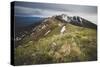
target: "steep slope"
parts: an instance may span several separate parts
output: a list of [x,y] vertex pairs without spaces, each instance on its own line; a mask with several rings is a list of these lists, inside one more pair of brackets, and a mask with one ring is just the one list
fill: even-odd
[[[97,34],[96,29],[94,29],[83,27],[69,23],[69,21],[65,21],[61,19],[58,19],[58,16],[55,16],[47,18],[40,22],[42,22],[42,23],[34,28],[30,31],[32,33],[28,35],[23,38],[20,42],[20,46],[16,47],[15,50],[15,65],[19,65],[34,64],[51,63],[68,62],[83,61],[87,61],[96,60],[97,58],[97,39],[96,41],[97,37],[96,39]],[[61,30],[65,27],[64,31],[62,33]]]

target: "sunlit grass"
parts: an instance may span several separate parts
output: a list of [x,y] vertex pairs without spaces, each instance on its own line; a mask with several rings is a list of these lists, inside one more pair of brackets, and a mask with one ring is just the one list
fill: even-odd
[[97,54],[97,48],[96,44],[97,46],[96,40],[97,42],[96,33],[97,35],[96,30],[87,28],[80,27],[69,24],[67,24],[66,27],[66,31],[62,36],[60,33],[60,29],[62,28],[57,26],[53,28],[51,32],[47,35],[41,38],[35,42],[36,41],[28,40],[27,43],[22,43],[23,45],[19,47],[18,46],[15,50],[15,62],[16,66],[18,63],[19,65],[22,64],[34,64],[47,63],[51,63],[66,62],[83,61],[96,60]]

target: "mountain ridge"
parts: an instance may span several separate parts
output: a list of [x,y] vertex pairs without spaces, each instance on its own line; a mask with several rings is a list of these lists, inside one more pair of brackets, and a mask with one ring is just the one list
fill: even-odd
[[73,16],[71,17],[65,14],[60,15],[56,16],[57,19],[62,21],[62,20],[66,22],[68,22],[74,25],[85,27],[95,29],[97,29],[97,25],[81,17],[77,16]]
[[[34,27],[31,26],[29,32],[28,30],[26,34],[24,34],[24,37],[17,41],[16,42],[18,43],[14,44],[19,46],[15,47],[15,56],[14,61],[15,59],[15,65],[21,65],[34,64],[38,64],[55,63],[76,62],[76,61],[80,62],[81,61],[86,61],[97,60],[97,41],[97,29],[93,27],[93,29],[91,26],[87,27],[83,26],[77,24],[77,25],[71,23],[72,19],[69,23],[69,19],[68,22],[61,18],[62,16],[60,15],[58,16],[54,16],[46,18],[45,19],[41,21],[41,23]],[[69,15],[68,17],[70,18]],[[74,22],[77,23],[79,22]],[[60,18],[58,17],[60,16]]]
[[[44,18],[41,22],[40,24],[40,22],[37,24],[34,25],[38,25],[36,26],[33,25],[35,24],[32,25],[25,28],[24,32],[21,32],[24,34],[20,36],[19,39],[19,40],[23,38],[24,37],[23,36],[27,35],[31,35],[35,37],[32,38],[37,39],[39,38],[37,37],[40,37],[44,35],[45,33],[46,35],[46,32],[53,30],[54,27],[59,26],[61,31],[61,27],[62,27],[67,24],[70,24],[78,26],[85,28],[97,29],[96,28],[98,27],[96,25],[91,22],[87,20],[77,16],[70,17],[65,14],[60,14],[62,15],[57,15],[50,17]],[[79,21],[80,21],[80,20],[75,19],[75,17],[78,18],[82,19],[81,20],[81,21],[81,22],[76,22]],[[22,38],[20,38],[21,36]],[[64,18],[65,17],[67,18]],[[17,39],[18,41],[18,38]]]

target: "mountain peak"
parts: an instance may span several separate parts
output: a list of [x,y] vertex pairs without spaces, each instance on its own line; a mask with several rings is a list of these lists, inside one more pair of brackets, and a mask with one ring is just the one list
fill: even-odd
[[54,16],[55,18],[63,22],[68,23],[79,26],[89,28],[96,29],[97,27],[97,25],[88,20],[83,18],[79,16],[69,16],[66,14],[62,14],[60,15]]

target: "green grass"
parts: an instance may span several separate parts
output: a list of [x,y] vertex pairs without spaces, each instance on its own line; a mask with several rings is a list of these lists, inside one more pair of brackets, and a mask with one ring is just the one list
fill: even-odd
[[[37,41],[34,41],[28,40],[27,43],[22,43],[23,45],[19,47],[18,46],[15,50],[15,64],[17,65],[30,64],[34,64],[49,63],[53,63],[66,62],[83,61],[96,60],[97,56],[97,45],[96,40],[97,42],[96,33],[97,35],[96,30],[87,28],[80,27],[69,24],[67,24],[66,27],[66,31],[62,36],[60,33],[60,29],[62,28],[56,25],[49,34],[44,37],[39,38]],[[53,44],[56,43],[56,45]],[[27,40],[26,38],[25,41]]]

